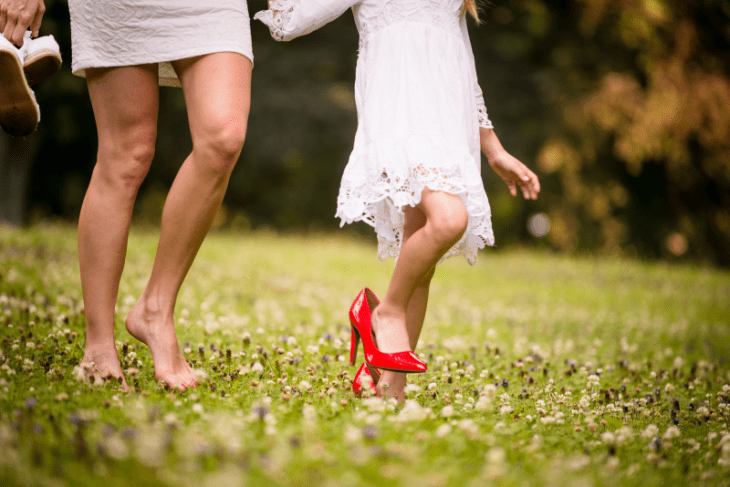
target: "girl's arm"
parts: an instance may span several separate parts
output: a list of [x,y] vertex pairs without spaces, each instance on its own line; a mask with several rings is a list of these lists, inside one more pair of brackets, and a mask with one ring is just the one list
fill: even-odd
[[467,50],[470,56],[472,67],[472,82],[478,114],[481,150],[487,158],[491,168],[504,180],[513,196],[517,196],[517,185],[521,189],[525,199],[536,199],[540,189],[539,181],[536,175],[521,162],[509,154],[502,146],[493,128],[492,122],[488,118],[482,91],[477,81],[476,68],[472,49],[467,29],[466,16],[461,19],[462,36]]
[[261,21],[269,27],[272,37],[279,41],[287,41],[305,35],[314,31],[337,18],[350,8],[362,0],[270,0],[268,10],[258,12],[253,18]]

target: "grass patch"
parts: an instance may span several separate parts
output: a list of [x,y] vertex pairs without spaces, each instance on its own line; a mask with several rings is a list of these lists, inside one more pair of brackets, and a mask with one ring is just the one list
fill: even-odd
[[727,485],[730,472],[730,275],[716,270],[635,261],[561,257],[525,251],[483,253],[473,269],[459,258],[445,262],[435,277],[430,306],[418,352],[430,364],[428,373],[414,376],[405,407],[375,398],[355,399],[350,390],[356,368],[347,364],[349,340],[348,306],[363,285],[383,294],[394,262],[377,263],[374,246],[334,236],[300,237],[261,233],[209,235],[183,287],[177,306],[178,334],[188,360],[207,375],[207,381],[195,390],[175,394],[155,383],[150,353],[124,331],[123,319],[143,289],[154,255],[157,234],[134,230],[119,295],[116,331],[119,351],[133,392],[119,393],[114,383],[90,385],[79,379],[77,367],[83,355],[84,323],[74,228],[41,225],[24,231],[0,228],[0,480],[3,485],[99,484],[122,485],[473,485]]

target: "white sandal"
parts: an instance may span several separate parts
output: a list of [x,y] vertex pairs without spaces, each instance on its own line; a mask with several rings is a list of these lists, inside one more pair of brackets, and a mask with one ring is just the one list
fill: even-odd
[[0,125],[6,133],[12,136],[24,136],[34,132],[40,120],[40,110],[33,93],[26,79],[19,50],[9,41],[4,36],[0,35]]

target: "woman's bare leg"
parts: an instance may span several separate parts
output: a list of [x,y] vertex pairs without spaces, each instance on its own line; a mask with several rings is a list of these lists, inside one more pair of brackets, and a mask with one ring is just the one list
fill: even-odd
[[[452,194],[424,189],[421,202],[416,209],[407,210],[404,225],[404,239],[399,257],[385,297],[376,310],[377,319],[374,323],[379,349],[384,352],[393,352],[415,349],[423,323],[428,299],[428,293],[435,266],[445,252],[461,238],[467,226],[468,216],[460,197]],[[377,386],[379,393],[403,400],[403,389],[406,383],[406,374],[402,374],[384,371]]]
[[149,346],[153,357],[156,378],[171,387],[181,389],[195,382],[195,373],[182,355],[175,332],[174,311],[177,295],[184,279],[208,231],[224,197],[230,175],[239,156],[245,139],[250,102],[251,60],[237,53],[218,53],[176,62],[174,66],[183,85],[193,143],[193,151],[181,167],[169,193],[163,210],[160,240],[150,279],[143,293],[126,320],[127,328],[132,335]]
[[124,265],[133,206],[140,185],[147,173],[154,154],[158,107],[158,91],[157,64],[144,66],[87,70],[87,81],[97,126],[99,141],[97,160],[79,217],[78,237],[79,259],[86,320],[86,343],[83,364],[95,363],[94,378],[112,376],[122,380],[123,386],[127,390],[118,358],[114,338],[114,315],[120,279]]

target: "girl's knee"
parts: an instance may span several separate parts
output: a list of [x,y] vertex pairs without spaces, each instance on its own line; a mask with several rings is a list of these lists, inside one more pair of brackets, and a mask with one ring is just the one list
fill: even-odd
[[450,246],[459,241],[467,229],[468,221],[468,214],[466,209],[462,202],[458,199],[458,203],[443,205],[432,219],[432,229],[439,243],[444,246]]

